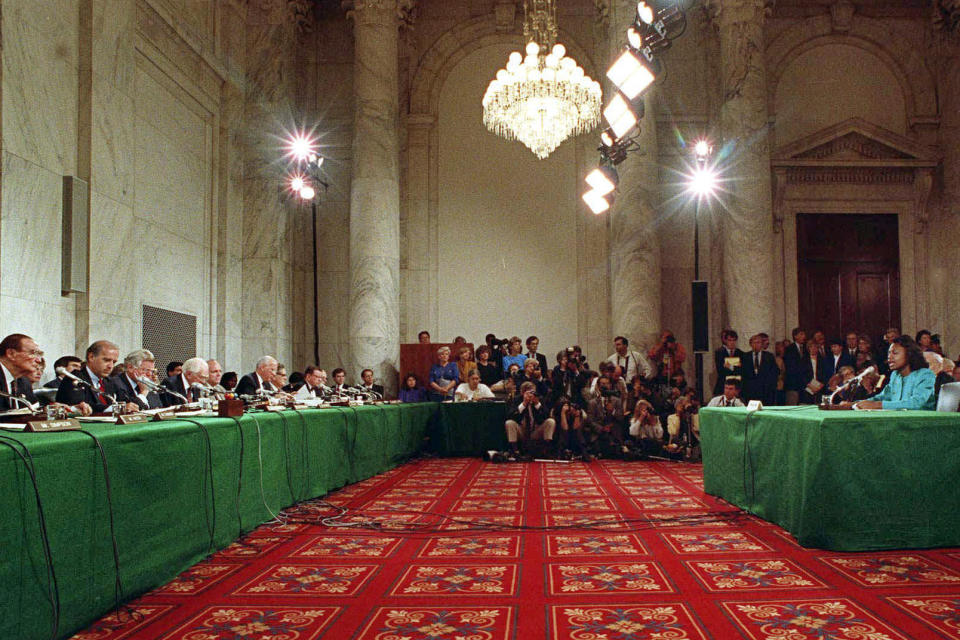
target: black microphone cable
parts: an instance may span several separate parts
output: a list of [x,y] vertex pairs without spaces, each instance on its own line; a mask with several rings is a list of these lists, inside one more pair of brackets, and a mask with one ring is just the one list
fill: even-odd
[[[60,615],[60,603],[59,592],[42,502],[33,458],[26,446],[19,440],[6,436],[0,435],[0,443],[10,448],[21,460],[30,478],[34,489],[43,554],[47,569],[48,584],[47,582],[48,599],[51,605],[51,640],[55,640],[58,636]],[[14,444],[19,445],[23,450],[18,449]]]
[[206,446],[205,467],[201,474],[203,479],[201,485],[201,489],[202,497],[205,498],[207,491],[207,482],[209,478],[210,508],[212,515],[208,514],[206,500],[204,500],[204,513],[209,539],[208,554],[213,552],[215,548],[216,515],[215,485],[213,468],[212,445],[210,435],[208,430],[204,425],[197,421],[185,418],[180,418],[187,422],[193,424],[199,428],[204,438]]
[[235,503],[238,526],[238,536],[243,535],[242,517],[240,503],[240,495],[242,490],[243,472],[245,445],[243,430],[239,417],[233,416],[232,418],[236,425],[239,438],[238,476],[237,483],[236,501]]
[[116,611],[120,610],[123,604],[123,591],[118,542],[116,534],[111,482],[106,454],[101,442],[92,432],[80,428],[76,433],[82,433],[90,437],[99,451],[104,475],[111,539],[115,570],[115,595]]

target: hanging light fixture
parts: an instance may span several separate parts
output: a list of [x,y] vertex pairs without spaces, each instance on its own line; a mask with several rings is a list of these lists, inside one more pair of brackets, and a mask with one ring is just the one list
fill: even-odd
[[566,56],[565,46],[556,42],[558,33],[555,0],[524,0],[524,35],[527,42],[525,58],[519,51],[511,53],[505,68],[498,71],[483,97],[483,122],[488,129],[501,137],[522,142],[540,159],[544,159],[568,137],[590,131],[600,122],[601,86],[589,77],[573,58]]

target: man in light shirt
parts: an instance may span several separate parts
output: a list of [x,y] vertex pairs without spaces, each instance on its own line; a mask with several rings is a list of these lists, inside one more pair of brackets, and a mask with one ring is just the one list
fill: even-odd
[[321,375],[323,371],[316,366],[310,365],[305,369],[304,376],[304,384],[300,387],[295,395],[295,401],[299,402],[303,402],[315,399],[323,396],[323,379]]
[[723,393],[711,399],[707,406],[710,407],[741,407],[745,406],[739,397],[740,387],[740,382],[736,380],[728,380],[724,382]]
[[605,360],[617,366],[621,367],[624,380],[631,380],[638,375],[645,379],[649,379],[653,374],[653,368],[646,356],[637,352],[629,349],[629,342],[627,338],[622,336],[617,336],[614,341],[615,352]]

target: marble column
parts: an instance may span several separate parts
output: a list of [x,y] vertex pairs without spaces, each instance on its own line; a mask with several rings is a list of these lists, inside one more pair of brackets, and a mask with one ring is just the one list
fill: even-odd
[[732,146],[733,151],[728,163],[723,206],[714,206],[713,211],[721,217],[723,264],[723,284],[729,325],[741,335],[742,341],[758,332],[773,332],[774,310],[773,235],[766,78],[763,31],[767,0],[710,0],[712,16],[719,32],[723,101],[720,111],[720,128],[724,142]]
[[[634,152],[617,168],[620,178],[618,193],[610,212],[609,245],[611,326],[612,336],[624,335],[637,347],[646,346],[660,329],[661,293],[660,252],[656,226],[656,206],[659,200],[659,174],[654,87],[645,94],[645,116],[641,121],[637,141],[641,149]],[[608,37],[611,47],[611,62],[622,46],[625,30],[636,16],[636,2],[617,0],[611,4]]]
[[354,77],[355,109],[350,219],[350,340],[352,369],[347,376],[358,379],[361,369],[371,368],[390,395],[396,392],[399,349],[399,231],[398,28],[396,0],[356,0],[354,10]]

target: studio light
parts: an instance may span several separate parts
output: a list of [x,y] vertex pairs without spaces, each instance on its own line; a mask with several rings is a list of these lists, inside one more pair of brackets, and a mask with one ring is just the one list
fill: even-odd
[[635,55],[631,49],[627,48],[614,63],[607,72],[607,76],[614,84],[628,99],[633,100],[650,86],[655,81],[655,75],[648,62]]
[[298,133],[289,139],[287,143],[288,154],[292,157],[293,160],[299,163],[306,162],[311,162],[311,157],[317,159],[316,141],[310,136],[304,133]]
[[643,117],[644,113],[642,98],[636,102],[630,102],[619,92],[614,95],[604,112],[604,116],[616,139],[622,138],[638,123],[639,119]]
[[698,165],[705,163],[712,153],[712,144],[706,139],[701,138],[694,143],[694,154]]
[[594,214],[598,215],[609,209],[611,205],[607,198],[595,190],[591,189],[585,193],[582,197],[583,200]]
[[296,175],[291,177],[289,185],[291,190],[296,193],[299,193],[304,186],[304,180],[302,176]]
[[307,184],[303,185],[299,191],[300,198],[308,201],[313,200],[316,194],[315,189]]
[[688,191],[696,195],[700,198],[705,198],[710,196],[716,191],[718,184],[718,177],[715,171],[711,167],[705,166],[699,166],[690,174],[688,182]]
[[605,196],[615,190],[619,181],[619,176],[617,170],[610,166],[600,166],[593,170],[586,176],[585,180],[599,196]]
[[637,2],[637,20],[647,25],[652,25],[654,21],[654,9],[644,1]]

